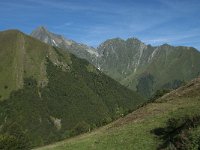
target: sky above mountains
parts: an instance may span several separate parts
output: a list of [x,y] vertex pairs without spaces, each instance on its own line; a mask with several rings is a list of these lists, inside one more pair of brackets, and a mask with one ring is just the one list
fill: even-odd
[[117,37],[123,38],[136,37],[148,44],[157,45],[168,43],[174,45],[179,45],[192,46],[200,50],[200,0],[1,0],[0,3],[1,8],[0,11],[0,30],[13,29],[19,29],[28,34],[38,26],[45,26],[51,31],[63,35],[67,38],[93,46],[98,46],[99,44],[107,39]]

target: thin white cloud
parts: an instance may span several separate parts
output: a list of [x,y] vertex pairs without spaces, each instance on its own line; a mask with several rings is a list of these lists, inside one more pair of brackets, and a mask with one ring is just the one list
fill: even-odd
[[[198,34],[191,34],[189,35],[176,35],[161,37],[153,38],[144,40],[145,43],[156,45],[166,43],[180,43],[186,39],[188,39],[196,37]],[[182,42],[183,43],[185,42]]]
[[81,12],[92,11],[96,12],[109,13],[118,14],[123,13],[120,10],[120,8],[118,11],[114,11],[113,7],[114,5],[107,2],[101,1],[89,1],[91,2],[87,4],[79,3],[78,3],[74,1],[61,1],[43,0],[26,0],[33,3],[50,7],[61,10],[74,12],[83,11]]
[[[99,41],[99,43],[108,38],[120,37],[125,38],[134,36],[140,38],[140,39],[149,43],[168,43],[177,41],[178,42],[186,38],[193,38],[191,37],[196,35],[200,30],[192,31],[191,28],[188,30],[180,29],[172,25],[179,23],[175,21],[182,17],[188,16],[190,12],[196,11],[197,7],[189,1],[185,0],[155,0],[151,3],[144,4],[143,2],[136,1],[136,3],[129,4],[124,1],[124,3],[117,1],[116,2],[103,0],[99,0],[84,1],[86,2],[67,0],[69,1],[41,0],[22,0],[26,3],[18,3],[16,8],[25,8],[29,3],[34,5],[30,5],[30,9],[38,8],[46,7],[48,12],[43,11],[39,16],[45,19],[50,22],[55,22],[51,24],[44,24],[50,27],[53,31],[70,37],[70,36],[75,38],[73,39],[81,42],[83,41],[92,45],[96,45]],[[60,17],[62,19],[57,19],[57,10],[61,14]],[[7,1],[7,6],[11,5],[14,7],[15,3],[11,4]],[[161,7],[157,7],[156,1],[160,4],[161,2]],[[56,15],[55,17],[54,14],[49,14],[49,12],[54,12]],[[31,15],[37,16],[34,11]],[[170,27],[165,26],[165,24],[170,25]],[[186,9],[187,8],[189,9],[182,11],[182,9]],[[76,16],[79,18],[72,18]],[[193,0],[194,2],[198,0]],[[187,23],[183,24],[186,25]]]
[[16,2],[14,2],[6,1],[7,2],[4,1],[0,1],[1,9],[1,10],[4,9],[8,11],[12,10],[21,9],[35,9],[40,7],[37,5],[31,5],[27,3],[18,2],[20,3]]
[[65,23],[58,25],[53,26],[52,28],[57,29],[62,29],[70,26],[74,24],[71,22],[65,22]]
[[189,0],[157,0],[161,3],[172,10],[180,13],[185,13],[185,14],[196,11],[197,10],[199,10],[200,5],[199,0],[191,0],[193,1]]

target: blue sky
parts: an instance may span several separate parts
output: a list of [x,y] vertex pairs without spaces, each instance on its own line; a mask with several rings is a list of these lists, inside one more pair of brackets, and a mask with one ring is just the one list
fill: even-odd
[[177,45],[193,46],[200,50],[200,0],[0,0],[0,30],[13,29],[19,29],[28,34],[37,27],[42,25],[46,27],[51,31],[63,35],[67,38],[93,46],[98,46],[99,44],[107,39],[118,37],[126,39],[126,38],[135,37],[148,44],[157,45],[167,43]]

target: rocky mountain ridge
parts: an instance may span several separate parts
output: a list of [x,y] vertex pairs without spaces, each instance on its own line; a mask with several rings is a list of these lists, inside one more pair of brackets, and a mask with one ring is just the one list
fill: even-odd
[[[176,88],[184,82],[196,77],[200,74],[200,68],[198,67],[200,64],[200,52],[194,48],[190,47],[178,46],[173,46],[166,44],[159,46],[155,46],[147,45],[141,41],[136,38],[130,38],[126,40],[119,38],[115,38],[107,40],[101,44],[95,49],[93,48],[88,50],[87,46],[77,46],[71,47],[68,46],[62,47],[79,57],[86,59],[100,70],[125,86],[133,90],[137,91],[146,97],[150,97],[157,90],[164,88]],[[37,34],[32,34],[32,36],[41,40],[44,42],[48,43],[44,40],[36,35]],[[52,35],[52,40],[56,40],[56,37]],[[63,46],[57,44],[58,48]],[[55,43],[49,43],[50,44],[55,46]]]

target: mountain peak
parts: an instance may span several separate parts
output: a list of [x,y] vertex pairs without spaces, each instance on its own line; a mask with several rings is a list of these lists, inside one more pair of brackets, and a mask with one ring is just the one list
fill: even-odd
[[159,47],[174,47],[166,43],[164,44],[163,44]]
[[55,33],[49,32],[44,26],[40,26],[34,30],[31,34],[32,37],[39,39],[39,40],[52,46],[58,47],[64,49],[65,49],[70,52],[81,58],[87,59],[85,58],[90,57],[91,57],[91,60],[97,60],[92,57],[98,57],[99,54],[97,52],[95,48],[91,47],[81,43],[78,43],[70,39],[68,39],[64,37],[61,35]]
[[113,45],[121,43],[125,43],[123,44],[128,43],[141,44],[145,44],[143,42],[138,39],[134,37],[126,39],[122,39],[122,38],[117,37],[115,38],[109,39],[105,41],[99,45],[99,49],[100,47],[104,47],[106,45]]
[[46,27],[42,26],[38,26],[40,27],[36,28],[36,30],[44,31],[48,31]]
[[130,41],[128,40],[133,41],[141,43],[143,42],[138,39],[139,38],[134,37],[130,37],[132,38],[129,38],[125,41]]
[[48,29],[47,28],[43,26],[40,26],[38,27],[34,30],[32,31],[31,35],[35,35],[40,34],[49,33]]
[[40,26],[34,30],[31,34],[31,36],[40,40],[44,42],[45,43],[49,44],[53,46],[57,46],[58,44],[58,40],[56,43],[56,39],[52,38],[55,36],[57,37],[55,38],[61,38],[61,39],[63,38],[59,35],[55,35],[47,30],[47,28],[43,26]]

